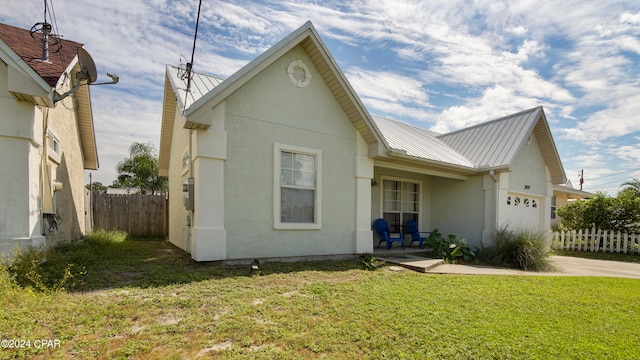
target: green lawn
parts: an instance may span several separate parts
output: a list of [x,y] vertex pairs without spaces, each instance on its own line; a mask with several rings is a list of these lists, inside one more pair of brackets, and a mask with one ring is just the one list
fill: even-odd
[[[16,286],[5,271],[0,271],[0,339],[31,340],[32,346],[20,349],[0,349],[0,359],[20,357],[63,358],[144,358],[299,359],[316,358],[339,359],[623,359],[640,358],[640,280],[578,277],[434,275],[407,271],[393,271],[386,265],[370,272],[358,261],[289,264],[285,263],[261,263],[260,275],[250,273],[248,266],[228,267],[197,263],[165,241],[124,240],[114,243],[86,244],[63,249],[41,266],[51,273],[62,267],[56,263],[73,262],[72,272],[87,272],[72,279],[72,291],[36,291]],[[36,339],[60,340],[60,347],[46,349],[33,344]]]

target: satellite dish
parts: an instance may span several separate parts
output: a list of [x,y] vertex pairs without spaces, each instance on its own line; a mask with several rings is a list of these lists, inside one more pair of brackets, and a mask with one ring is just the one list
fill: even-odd
[[60,94],[54,90],[53,95],[53,100],[54,104],[75,92],[83,83],[81,82],[85,80],[87,81],[86,85],[94,85],[117,84],[119,80],[118,76],[113,74],[107,73],[111,80],[110,82],[106,82],[96,83],[97,77],[97,71],[95,63],[89,53],[84,48],[78,48],[77,51],[78,63],[81,69],[76,74],[76,84],[69,90],[63,94]]
[[97,71],[96,66],[92,58],[88,52],[83,48],[77,48],[78,61],[81,69],[77,76],[81,77],[87,80],[89,84],[94,83],[97,78]]

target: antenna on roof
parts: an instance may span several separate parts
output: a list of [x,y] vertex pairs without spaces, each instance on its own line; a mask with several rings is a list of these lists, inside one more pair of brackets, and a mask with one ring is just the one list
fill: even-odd
[[119,81],[119,76],[109,73],[106,74],[111,78],[111,82],[106,82],[96,83],[97,77],[97,71],[95,63],[89,53],[83,48],[78,48],[77,51],[78,62],[80,69],[76,74],[76,84],[69,90],[63,94],[60,94],[54,91],[54,103],[61,100],[75,92],[83,83],[86,79],[86,85],[94,85],[117,84]]
[[53,27],[50,23],[47,22],[47,11],[48,9],[46,0],[44,1],[44,22],[39,22],[32,26],[30,33],[31,37],[42,44],[42,56],[40,61],[50,63],[49,56],[50,48],[54,52],[60,51],[62,45],[60,40],[61,36],[57,34],[52,33]]

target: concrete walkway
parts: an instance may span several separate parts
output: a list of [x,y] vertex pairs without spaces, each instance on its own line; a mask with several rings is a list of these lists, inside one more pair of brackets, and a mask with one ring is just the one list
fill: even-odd
[[603,260],[588,259],[575,257],[557,256],[551,256],[550,260],[557,270],[553,272],[530,272],[486,266],[471,265],[446,264],[440,259],[431,259],[416,255],[402,255],[390,254],[387,256],[380,254],[378,258],[387,262],[417,271],[428,273],[450,274],[503,275],[524,275],[547,276],[594,276],[611,277],[640,278],[640,263],[631,263]]

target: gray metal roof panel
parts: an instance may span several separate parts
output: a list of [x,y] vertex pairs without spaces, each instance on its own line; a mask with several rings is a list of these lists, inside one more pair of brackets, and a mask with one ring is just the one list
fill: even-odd
[[172,87],[177,96],[181,112],[182,111],[189,108],[194,103],[219,85],[224,79],[211,75],[192,71],[191,85],[189,94],[186,93],[187,83],[187,78],[181,76],[180,70],[176,67],[171,65],[167,65],[167,71]]
[[542,107],[535,108],[463,129],[438,136],[438,138],[479,167],[491,167],[510,166],[521,147],[531,133],[541,115]]
[[474,168],[474,164],[437,138],[435,133],[422,128],[388,119],[378,116],[372,115],[371,117],[391,148],[406,151],[407,155],[427,160],[434,161],[471,168]]

